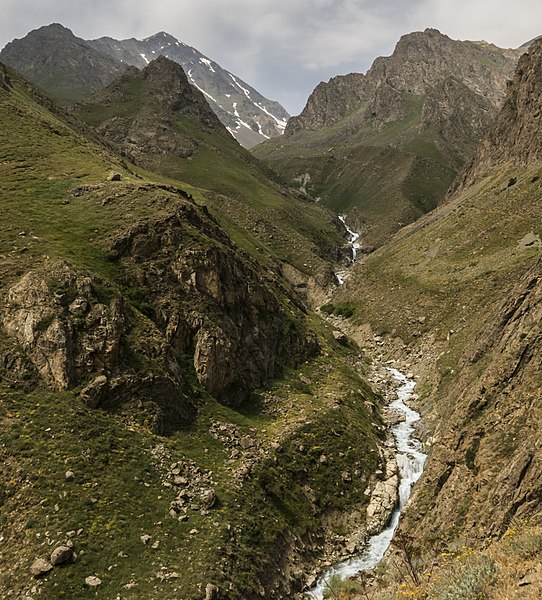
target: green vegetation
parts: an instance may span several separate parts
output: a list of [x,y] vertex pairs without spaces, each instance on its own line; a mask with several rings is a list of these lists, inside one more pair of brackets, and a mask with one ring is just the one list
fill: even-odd
[[362,239],[366,245],[380,245],[403,225],[412,222],[435,207],[450,185],[460,165],[442,154],[440,134],[432,130],[418,131],[425,97],[404,93],[402,100],[405,116],[380,126],[362,116],[366,107],[362,105],[357,111],[361,125],[352,116],[319,131],[303,131],[286,139],[271,140],[254,148],[253,153],[267,162],[292,184],[306,173],[311,176],[305,187],[313,196],[321,198],[322,203],[339,213],[348,213],[350,221],[363,231]]
[[321,311],[327,314],[332,314],[343,317],[348,318],[352,317],[356,310],[356,305],[351,303],[347,303],[337,304],[328,303],[320,308]]

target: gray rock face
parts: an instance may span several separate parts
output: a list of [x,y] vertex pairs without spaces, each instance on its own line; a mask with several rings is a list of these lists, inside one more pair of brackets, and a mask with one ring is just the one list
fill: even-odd
[[215,491],[211,489],[203,491],[200,497],[200,504],[202,509],[207,510],[211,509],[215,504],[217,499]]
[[213,584],[209,583],[206,585],[205,592],[205,600],[217,600],[219,597],[219,591],[218,587]]
[[398,501],[398,493],[399,479],[397,462],[392,452],[386,449],[385,453],[386,467],[383,480],[377,481],[375,486],[371,493],[371,496],[367,510],[367,534],[374,535],[382,531],[389,519]]
[[[57,389],[67,389],[83,379],[86,373],[102,368],[111,369],[118,362],[120,338],[124,321],[119,301],[114,300],[108,305],[97,302],[92,293],[91,279],[76,274],[66,263],[54,263],[45,271],[30,271],[9,290],[2,318],[7,333],[17,339],[28,353],[44,381]],[[89,309],[85,321],[85,327],[78,328],[74,326],[73,317],[67,308],[73,300],[71,296],[87,301]],[[57,283],[52,287],[50,281],[55,279]]]
[[[504,98],[507,78],[511,75],[520,53],[514,54],[489,44],[453,40],[434,29],[427,29],[423,32],[415,32],[402,37],[391,56],[377,58],[366,75],[354,73],[333,78],[327,83],[321,83],[311,95],[303,112],[290,120],[285,132],[287,136],[304,129],[317,130],[330,126],[354,110],[362,111],[352,117],[358,127],[366,121],[374,128],[381,128],[384,124],[399,120],[408,115],[409,109],[408,99],[405,94],[416,96],[435,95],[436,89],[440,89],[438,96],[442,98],[440,109],[460,116],[462,107],[454,102],[456,94],[446,95],[446,86],[460,84],[472,92],[484,106],[484,111],[494,115]],[[434,112],[428,108],[425,121]],[[447,84],[446,80],[453,80],[456,84]]]
[[540,116],[542,112],[542,39],[538,39],[530,46],[527,53],[522,56],[518,64],[514,78],[510,85],[507,98],[492,127],[487,136],[482,142],[471,162],[457,180],[452,191],[457,191],[479,179],[492,167],[510,160],[520,165],[525,165],[542,158],[542,124]]
[[52,24],[32,31],[23,38],[12,41],[0,52],[0,60],[57,98],[68,101],[76,101],[105,86],[126,69],[126,65],[98,51],[82,39],[75,37],[71,31],[59,24]]
[[[144,255],[147,260],[159,252],[162,257],[167,253],[170,258],[170,270],[176,285],[165,286],[163,278],[159,280],[151,269],[145,276],[149,304],[156,306],[156,319],[165,330],[169,343],[180,352],[193,348],[193,364],[200,384],[221,402],[230,406],[240,406],[246,399],[250,391],[267,379],[277,375],[285,362],[295,357],[308,356],[318,351],[317,339],[300,329],[284,328],[285,315],[276,298],[257,271],[257,267],[247,261],[238,260],[228,240],[212,221],[202,223],[201,218],[195,211],[187,207],[177,214],[149,225],[134,227],[112,242],[111,249],[125,259],[127,266]],[[205,228],[207,235],[220,243],[182,249],[183,221]]]
[[[189,422],[195,415],[195,408],[187,396],[178,365],[169,358],[167,347],[159,331],[151,326],[145,333],[145,349],[151,361],[157,361],[155,373],[136,373],[122,363],[121,342],[132,312],[120,297],[112,298],[104,303],[95,296],[92,279],[78,273],[65,262],[52,262],[41,268],[29,272],[9,289],[2,315],[2,323],[8,335],[17,341],[30,358],[44,383],[52,388],[63,390],[71,388],[94,376],[83,391],[83,397],[89,406],[113,406],[127,396],[137,397],[140,393],[162,406],[156,417],[155,430],[163,432],[172,427]],[[69,310],[77,299],[79,307],[86,306],[87,310],[84,315]],[[104,371],[113,376],[111,380],[95,373]]]

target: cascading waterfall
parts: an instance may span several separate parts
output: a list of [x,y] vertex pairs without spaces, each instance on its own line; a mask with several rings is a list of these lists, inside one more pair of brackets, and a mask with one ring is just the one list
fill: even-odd
[[[349,228],[345,221],[346,217],[345,215],[339,215],[339,219],[343,224],[346,230],[350,237],[349,242],[351,249],[352,254],[351,259],[352,263],[356,261],[357,257],[357,253],[361,246],[358,241],[360,234],[355,232]],[[340,285],[343,284],[347,276],[347,270],[342,270],[335,273]]]
[[382,559],[391,542],[395,530],[398,525],[401,511],[406,504],[410,495],[412,486],[419,478],[423,472],[426,456],[421,450],[421,442],[414,437],[414,430],[413,424],[420,419],[420,415],[405,404],[405,401],[412,397],[413,390],[416,382],[408,378],[397,369],[389,368],[390,373],[401,385],[396,391],[397,399],[389,405],[391,409],[404,414],[405,420],[392,428],[397,450],[396,458],[398,465],[400,481],[399,486],[399,504],[393,512],[387,527],[379,534],[370,537],[366,548],[362,554],[337,564],[326,571],[321,575],[315,587],[305,594],[310,598],[317,600],[323,599],[327,584],[333,576],[337,576],[341,579],[346,579],[355,575],[361,571],[373,569]]

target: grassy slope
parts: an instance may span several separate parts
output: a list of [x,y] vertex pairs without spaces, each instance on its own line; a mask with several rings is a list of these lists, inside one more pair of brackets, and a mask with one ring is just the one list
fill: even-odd
[[[243,413],[227,409],[200,391],[200,415],[194,428],[164,439],[150,433],[144,407],[124,407],[113,413],[93,411],[82,405],[76,390],[57,393],[24,382],[0,383],[0,408],[2,471],[0,494],[2,547],[0,551],[5,566],[0,577],[0,595],[23,594],[38,586],[41,598],[84,598],[89,594],[84,578],[95,573],[103,582],[92,597],[154,598],[159,597],[199,598],[206,583],[228,581],[243,591],[231,591],[231,597],[250,597],[259,584],[256,576],[277,549],[276,541],[287,530],[299,536],[315,525],[319,513],[367,501],[363,493],[377,461],[376,440],[363,401],[375,398],[362,381],[343,362],[348,352],[337,348],[323,324],[312,322],[325,353],[258,393]],[[0,89],[0,122],[10,124],[0,128],[0,185],[3,212],[0,245],[0,281],[4,288],[47,257],[65,259],[86,273],[97,273],[114,287],[117,274],[103,243],[107,235],[130,222],[156,214],[157,197],[151,192],[133,190],[139,181],[113,155],[32,100],[25,85],[13,76],[15,89],[8,94]],[[212,470],[220,503],[207,518],[190,509],[188,523],[179,523],[167,514],[175,492],[159,483],[171,462],[193,460],[199,468]],[[231,450],[208,434],[211,420],[238,426],[241,435],[250,435],[268,456],[254,468],[252,479],[239,489],[232,473],[245,462],[246,454],[231,459]],[[37,583],[28,570],[35,556],[47,557],[54,544],[65,541],[69,530],[79,531],[73,539],[79,560],[56,570]],[[75,198],[68,192],[78,185],[97,185],[119,198],[103,206],[92,191]],[[286,216],[289,200],[272,191],[266,205]],[[254,243],[230,214],[232,232],[247,246]],[[158,463],[149,451],[161,443],[166,446],[165,466]],[[344,482],[339,473],[358,467],[361,475],[352,485]],[[161,543],[156,550],[142,544],[139,537],[146,532]],[[111,169],[121,172],[125,181],[118,184],[104,181]],[[331,469],[318,466],[321,453],[328,455]],[[174,571],[180,577],[162,580],[156,574]],[[67,483],[63,475],[68,468],[75,472],[75,480]],[[209,194],[186,186],[202,202]],[[314,506],[303,486],[311,487],[318,501]],[[274,559],[278,568],[285,556],[284,547]],[[303,455],[297,451],[301,443],[308,449]],[[138,584],[132,589],[122,588],[128,583]]]
[[[532,181],[540,172],[540,165],[534,165],[527,170],[511,166],[501,168],[496,175],[467,190],[463,195],[403,230],[387,245],[357,267],[345,286],[336,293],[335,302],[349,301],[357,304],[357,321],[370,321],[376,331],[394,332],[409,342],[413,340],[413,328],[422,332],[431,330],[441,340],[446,340],[450,329],[461,333],[466,323],[472,323],[472,315],[482,315],[488,302],[498,298],[535,259],[541,250],[536,245],[524,246],[520,242],[530,232],[540,236],[540,180]],[[512,176],[519,177],[515,186],[507,187]],[[421,316],[427,317],[423,325],[416,321]]]

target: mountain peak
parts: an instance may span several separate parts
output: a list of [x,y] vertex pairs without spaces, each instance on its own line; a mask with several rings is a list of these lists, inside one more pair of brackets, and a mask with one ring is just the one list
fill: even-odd
[[118,61],[97,51],[87,42],[75,36],[71,30],[58,23],[53,23],[29,32],[24,38],[14,40],[6,45],[0,54],[0,60],[58,99],[69,103],[77,101],[103,87],[125,70],[125,65]]
[[[67,38],[75,38],[75,36],[70,29],[59,23],[54,22],[48,25],[45,25],[30,31],[23,39],[35,39],[46,38],[50,39]],[[16,39],[7,44],[6,47],[20,40]]]
[[33,31],[47,31],[52,32],[56,31],[65,33],[69,33],[73,35],[73,33],[69,28],[59,23],[55,22],[48,25],[43,26]]
[[179,42],[175,37],[168,33],[164,31],[160,31],[142,40],[144,42],[152,42],[171,43]]
[[76,109],[82,119],[86,120],[88,114],[101,115],[94,123],[101,134],[120,148],[123,154],[139,165],[154,168],[165,156],[186,158],[192,155],[199,143],[186,129],[187,120],[197,124],[200,128],[228,138],[229,135],[205,99],[202,93],[190,84],[182,66],[164,56],[159,56],[141,70],[131,67],[120,77],[79,105]]

